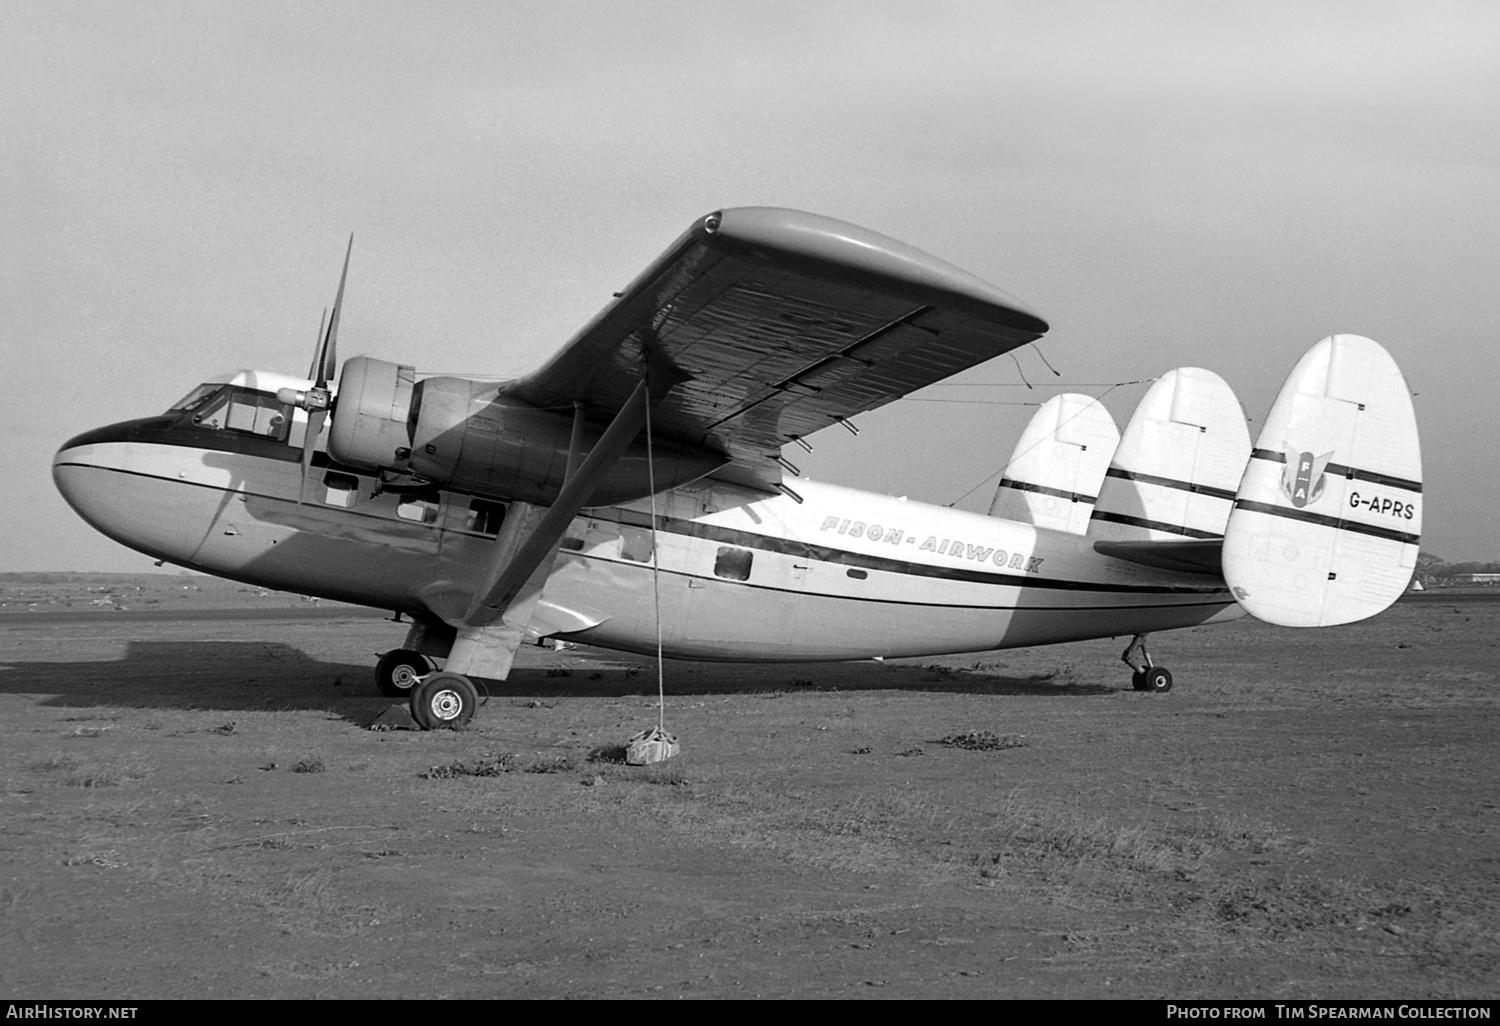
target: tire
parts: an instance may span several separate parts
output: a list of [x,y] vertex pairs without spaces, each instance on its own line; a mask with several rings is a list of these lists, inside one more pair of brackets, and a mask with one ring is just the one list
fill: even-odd
[[1131,681],[1133,690],[1138,691],[1146,691],[1145,671],[1133,671]]
[[1163,667],[1150,667],[1144,673],[1142,690],[1151,693],[1163,693],[1171,690],[1173,682],[1171,673]]
[[410,711],[414,720],[425,730],[462,728],[470,722],[478,705],[477,691],[467,678],[459,674],[440,671],[425,678],[410,692]]
[[382,655],[374,670],[375,682],[379,693],[387,697],[407,697],[421,678],[432,672],[433,666],[425,656],[410,650],[393,650]]

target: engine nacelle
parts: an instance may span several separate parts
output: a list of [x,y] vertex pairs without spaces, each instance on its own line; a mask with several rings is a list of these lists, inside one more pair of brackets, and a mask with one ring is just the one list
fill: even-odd
[[406,470],[411,452],[411,417],[415,388],[415,368],[362,356],[347,360],[342,370],[337,398],[337,410],[329,429],[328,450],[332,458],[349,465],[369,469]]
[[[541,409],[504,395],[494,384],[439,376],[414,383],[414,369],[360,356],[345,363],[328,447],[333,459],[356,466],[412,473],[441,485],[502,499],[550,505],[566,482],[574,420],[573,413]],[[592,506],[610,505],[646,497],[651,492],[644,438],[636,440],[609,470],[587,502]],[[670,441],[653,441],[656,489],[660,492],[702,477],[728,462],[726,457]],[[579,467],[602,436],[602,429],[587,425],[582,429],[576,461]]]

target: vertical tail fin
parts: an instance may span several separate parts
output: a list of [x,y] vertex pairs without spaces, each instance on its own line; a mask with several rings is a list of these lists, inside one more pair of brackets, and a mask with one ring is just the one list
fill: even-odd
[[1406,382],[1391,356],[1374,341],[1357,335],[1336,335],[1316,343],[1295,367],[1274,403],[1243,476],[1226,532],[1222,559],[1224,575],[1239,602],[1257,618],[1284,626],[1324,626],[1356,621],[1380,612],[1404,592],[1416,564],[1422,521],[1421,461],[1415,416]]
[[990,507],[988,515],[1084,535],[1105,473],[1120,436],[1109,412],[1095,399],[1086,395],[1067,393],[1051,397],[1032,417],[1015,448]]
[[1143,397],[1127,427],[1105,477],[1088,531],[1090,536],[1105,541],[1156,541],[1218,538],[1223,535],[1234,495],[1251,448],[1241,406],[1228,385],[1214,373],[1196,368],[1180,368],[1163,375]]

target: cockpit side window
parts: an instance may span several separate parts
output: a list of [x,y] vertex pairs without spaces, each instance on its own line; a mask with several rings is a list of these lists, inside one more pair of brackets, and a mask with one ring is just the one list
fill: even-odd
[[[198,398],[194,405],[182,407],[193,414],[192,422],[199,427],[233,430],[280,440],[285,440],[289,428],[290,408],[278,400],[274,394],[237,387],[216,386],[220,391]],[[192,402],[195,396],[190,395],[184,402]]]
[[170,406],[167,412],[182,411],[191,411],[219,392],[225,389],[225,385],[217,383],[206,383],[198,386],[181,399]]
[[270,437],[284,436],[287,422],[286,407],[272,395],[235,389],[229,404],[227,427],[231,430],[237,430]]

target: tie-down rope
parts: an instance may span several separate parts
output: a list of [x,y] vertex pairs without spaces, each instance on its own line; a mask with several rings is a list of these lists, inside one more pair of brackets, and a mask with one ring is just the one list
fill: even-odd
[[647,374],[643,371],[643,381],[647,381],[647,389],[643,399],[646,406],[645,424],[648,462],[648,486],[650,491],[651,525],[651,559],[653,574],[653,593],[656,636],[656,661],[659,704],[658,729],[664,733],[664,668],[662,627],[660,609],[659,571],[660,572],[658,543],[656,493],[654,477],[653,435],[652,431],[650,389]]

